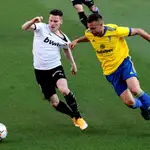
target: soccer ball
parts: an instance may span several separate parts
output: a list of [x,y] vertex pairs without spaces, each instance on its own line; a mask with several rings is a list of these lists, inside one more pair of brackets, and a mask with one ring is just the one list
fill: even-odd
[[1,123],[0,124],[0,141],[6,138],[8,131],[7,133],[7,129],[5,125]]

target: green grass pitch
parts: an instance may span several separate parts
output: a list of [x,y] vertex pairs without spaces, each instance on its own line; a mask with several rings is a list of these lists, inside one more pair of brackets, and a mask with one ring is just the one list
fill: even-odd
[[[79,21],[76,11],[73,8],[70,0],[60,1],[62,0],[31,0],[25,1],[15,0],[11,1],[6,0],[1,2],[0,7],[0,30],[0,115],[0,122],[4,123],[8,129],[8,137],[4,141],[0,143],[0,150],[147,150],[150,146],[149,140],[150,138],[150,122],[143,119],[140,115],[140,111],[127,108],[115,94],[110,84],[104,78],[100,65],[90,44],[79,44],[73,52],[78,68],[78,75],[72,76],[70,72],[70,66],[67,60],[62,57],[63,64],[68,78],[69,86],[75,93],[79,104],[79,108],[90,127],[84,132],[73,126],[71,119],[54,111],[47,102],[42,100],[42,96],[36,84],[33,71],[32,62],[32,33],[29,33],[21,31],[21,24],[35,16],[42,15],[44,18],[44,22],[47,22],[48,14],[49,10],[53,8],[59,8],[64,11],[64,23],[62,27],[63,31],[69,36],[71,40],[84,34],[84,28]],[[150,33],[149,24],[149,19],[150,13],[149,8],[150,4],[150,0],[125,0],[94,0],[104,17],[106,23],[114,23],[121,25],[132,27],[141,27]],[[130,49],[141,84],[142,88],[150,94],[150,90],[149,86],[150,80],[150,64],[149,60],[150,54],[150,44],[138,37],[128,39]],[[87,14],[91,13],[85,8]],[[64,98],[60,96],[62,100]]]

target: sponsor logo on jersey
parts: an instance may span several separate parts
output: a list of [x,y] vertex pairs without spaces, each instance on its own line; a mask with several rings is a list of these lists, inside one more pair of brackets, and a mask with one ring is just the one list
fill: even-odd
[[98,50],[95,52],[100,53],[109,53],[113,51],[113,49],[109,49],[107,50]]
[[46,37],[43,42],[46,43],[47,43],[54,46],[62,46],[60,44],[56,42],[51,40],[47,37]]
[[101,44],[100,47],[101,50],[98,50],[95,52],[100,53],[109,53],[113,51],[113,49],[105,49],[105,45],[103,44]]

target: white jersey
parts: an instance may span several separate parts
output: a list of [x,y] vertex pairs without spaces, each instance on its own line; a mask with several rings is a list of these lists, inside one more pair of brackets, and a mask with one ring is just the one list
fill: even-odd
[[44,23],[36,23],[35,26],[34,34],[33,45],[33,64],[35,69],[42,70],[48,70],[56,67],[60,65],[61,65],[61,57],[60,52],[61,48],[65,48],[68,49],[68,44],[71,42],[65,34],[63,34],[66,40],[63,39],[58,36],[54,33],[50,31],[49,25]]

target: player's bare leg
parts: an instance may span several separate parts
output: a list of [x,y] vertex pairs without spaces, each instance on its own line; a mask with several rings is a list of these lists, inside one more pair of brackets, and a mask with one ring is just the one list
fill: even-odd
[[[126,81],[129,88],[133,95],[137,97],[141,102],[143,106],[143,109],[141,109],[145,111],[146,113],[146,110],[149,114],[149,117],[150,115],[150,109],[149,111],[150,105],[150,99],[149,95],[148,95],[141,89],[138,79],[136,77],[132,77],[126,80]],[[149,118],[146,119],[145,117],[146,120],[150,120],[150,117]]]
[[127,106],[133,109],[140,108],[141,110],[141,114],[145,120],[149,120],[150,118],[150,113],[149,115],[148,111],[146,111],[143,107],[143,103],[142,105],[141,101],[136,98],[134,98],[132,94],[129,90],[129,89],[125,90],[120,96],[120,97]]
[[[137,106],[136,106],[135,102],[136,104],[134,97],[133,98],[131,91],[130,93],[129,89],[126,89],[120,96],[120,97],[122,100],[128,107],[133,108],[133,109],[139,107]],[[139,104],[140,107],[142,104]],[[141,103],[140,100],[139,103]]]
[[126,80],[128,81],[126,81],[129,88],[133,95],[137,97],[142,103],[145,109],[146,109],[147,111],[150,106],[150,97],[141,89],[138,79],[136,77],[132,77],[128,79]]
[[138,79],[136,77],[132,77],[126,80],[128,87],[134,96],[138,95],[138,92],[139,94],[142,90],[140,87]]
[[67,80],[63,78],[61,79],[59,79],[56,84],[57,84],[58,90],[62,93],[65,98],[68,105],[74,114],[74,116],[73,121],[75,125],[81,127],[79,128],[83,130],[86,129],[88,127],[87,123],[84,121],[79,112],[75,96],[74,95],[69,89],[68,87]]

